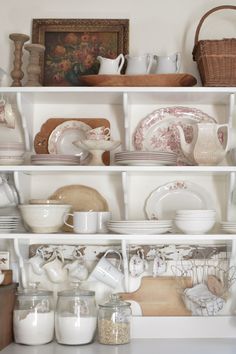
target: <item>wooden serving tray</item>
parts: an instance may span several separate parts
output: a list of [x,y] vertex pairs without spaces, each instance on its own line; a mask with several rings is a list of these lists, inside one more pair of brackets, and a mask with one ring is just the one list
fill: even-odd
[[119,293],[122,300],[131,300],[136,302],[140,305],[142,312],[142,316],[191,316],[191,312],[186,308],[183,301],[181,297],[179,286],[181,282],[182,288],[192,287],[192,281],[191,277],[179,277],[178,282],[176,277],[170,276],[161,276],[159,277],[142,277],[140,288],[133,292]]
[[[83,122],[94,128],[101,126],[104,126],[110,128],[110,121],[104,118],[49,118],[41,127],[40,132],[35,135],[34,142],[34,148],[36,153],[39,154],[49,154],[48,149],[48,142],[50,135],[55,128],[59,125],[68,120],[74,120]],[[111,164],[110,163],[110,153],[106,151],[103,155],[103,162],[107,165]]]
[[196,78],[190,74],[184,73],[178,74],[160,74],[138,75],[85,75],[80,78],[83,85],[88,86],[126,86],[135,87],[139,86],[144,87],[165,87],[194,86],[197,82]]

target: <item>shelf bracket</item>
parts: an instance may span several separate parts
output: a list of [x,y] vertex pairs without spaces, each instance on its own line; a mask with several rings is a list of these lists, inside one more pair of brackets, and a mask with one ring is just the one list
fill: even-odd
[[121,242],[122,250],[123,261],[124,275],[124,283],[126,293],[128,290],[129,292],[129,268],[127,252],[127,247],[126,240],[122,240]]
[[28,128],[25,116],[23,112],[22,103],[22,96],[20,92],[17,92],[16,96],[17,106],[18,110],[20,114],[22,127],[23,128],[24,138],[25,147],[26,151],[30,151],[30,141]]
[[128,220],[128,177],[127,172],[123,171],[122,174],[122,184],[123,192],[124,208],[124,214],[123,216],[125,220]]
[[15,238],[13,242],[14,242],[14,249],[15,253],[18,258],[20,272],[21,278],[21,284],[23,288],[27,288],[27,281],[26,272],[24,266],[24,261],[22,255],[20,251],[19,240]]
[[123,95],[123,109],[124,119],[125,137],[125,150],[130,150],[130,129],[129,112],[128,97],[128,93],[124,92]]
[[231,148],[235,148],[236,146],[236,138],[233,127],[234,121],[236,117],[235,100],[235,94],[233,93],[231,93],[229,97],[229,115],[228,119],[229,129],[230,134],[229,135],[227,138],[229,139],[229,147]]

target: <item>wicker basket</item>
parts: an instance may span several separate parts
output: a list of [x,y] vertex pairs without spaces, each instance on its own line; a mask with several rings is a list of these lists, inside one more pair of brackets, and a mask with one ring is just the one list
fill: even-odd
[[236,6],[230,5],[223,5],[214,8],[205,13],[199,22],[196,30],[195,37],[195,44],[193,50],[193,60],[197,62],[198,68],[203,86],[225,86],[229,87],[232,86],[236,86],[236,38],[225,39],[219,40],[198,40],[201,27],[205,19],[211,14],[216,11],[224,9],[231,9],[236,10]]

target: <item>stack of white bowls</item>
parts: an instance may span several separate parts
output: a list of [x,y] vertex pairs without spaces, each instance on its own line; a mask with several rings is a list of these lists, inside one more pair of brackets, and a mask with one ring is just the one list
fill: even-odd
[[13,142],[6,143],[2,142],[4,143],[0,143],[0,164],[3,165],[5,164],[10,165],[22,164],[24,161],[24,156],[25,150],[24,145],[23,143]]
[[216,211],[214,210],[206,210],[203,209],[199,210],[177,210],[176,213],[175,220],[175,224],[179,230],[186,234],[204,234],[211,230],[215,224],[216,220]]

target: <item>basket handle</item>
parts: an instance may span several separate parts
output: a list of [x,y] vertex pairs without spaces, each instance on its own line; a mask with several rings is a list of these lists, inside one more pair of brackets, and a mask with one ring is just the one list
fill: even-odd
[[195,48],[196,46],[198,41],[199,33],[203,23],[208,16],[213,13],[219,10],[226,9],[231,9],[236,10],[236,6],[230,5],[223,5],[216,7],[210,10],[204,14],[200,20],[198,25],[196,29],[195,37],[194,42]]

